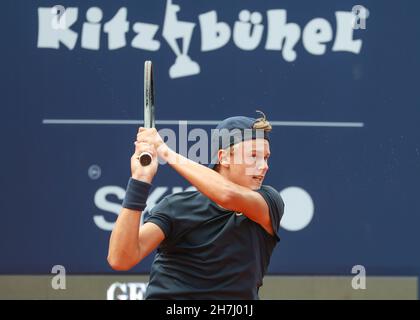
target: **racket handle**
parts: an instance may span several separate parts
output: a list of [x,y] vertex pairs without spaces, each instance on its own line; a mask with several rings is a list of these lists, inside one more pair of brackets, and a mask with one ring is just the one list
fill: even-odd
[[150,165],[150,164],[152,161],[152,155],[148,152],[142,152],[139,157],[140,164],[144,167]]

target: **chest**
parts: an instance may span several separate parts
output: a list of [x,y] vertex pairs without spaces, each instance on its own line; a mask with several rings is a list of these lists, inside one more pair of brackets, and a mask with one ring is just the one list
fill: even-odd
[[191,226],[183,235],[179,240],[178,243],[183,246],[187,246],[193,249],[205,249],[213,248],[216,250],[226,250],[226,248],[238,248],[235,250],[249,250],[250,248],[259,246],[264,239],[261,233],[262,229],[254,222],[249,219],[243,214],[230,212],[226,214],[208,219]]

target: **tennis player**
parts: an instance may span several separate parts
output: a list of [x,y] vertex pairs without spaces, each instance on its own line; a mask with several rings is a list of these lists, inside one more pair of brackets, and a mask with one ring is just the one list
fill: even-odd
[[[131,163],[132,176],[129,180],[122,208],[110,238],[108,261],[114,270],[130,270],[157,248],[157,252],[151,268],[150,279],[146,292],[146,299],[259,299],[258,292],[263,283],[263,278],[267,270],[272,252],[279,240],[279,226],[284,210],[284,204],[278,192],[272,186],[262,185],[268,170],[268,159],[270,155],[269,136],[271,125],[264,116],[257,119],[241,116],[227,118],[218,125],[215,132],[230,132],[228,140],[224,134],[213,135],[219,144],[212,155],[212,161],[208,167],[185,158],[168,147],[155,129],[139,128]],[[158,156],[162,159],[199,190],[177,193],[164,197],[151,211],[144,224],[140,226],[141,214],[145,207],[151,184],[158,167]],[[138,160],[141,152],[150,152],[153,159],[149,166],[141,166]]]

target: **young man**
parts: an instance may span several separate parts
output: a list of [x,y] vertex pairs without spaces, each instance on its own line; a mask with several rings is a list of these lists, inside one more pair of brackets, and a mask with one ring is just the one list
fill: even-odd
[[[264,117],[257,119],[239,116],[226,119],[219,124],[216,133],[229,132],[228,138],[223,134],[214,135],[218,146],[212,156],[211,165],[207,167],[185,158],[169,148],[163,141],[155,129],[140,128],[137,137],[135,152],[131,159],[132,176],[129,181],[122,209],[111,235],[108,260],[114,270],[129,270],[154,250],[158,248],[151,270],[149,283],[146,293],[146,299],[258,299],[258,292],[267,269],[272,252],[279,239],[278,233],[279,225],[284,209],[284,204],[278,192],[273,187],[261,185],[268,170],[267,160],[270,154],[268,136],[271,126]],[[198,191],[183,192],[167,196],[152,209],[144,224],[140,227],[140,217],[158,165],[157,155],[168,162],[176,171],[190,182]],[[153,156],[152,164],[144,168],[138,163],[139,155],[146,150]]]

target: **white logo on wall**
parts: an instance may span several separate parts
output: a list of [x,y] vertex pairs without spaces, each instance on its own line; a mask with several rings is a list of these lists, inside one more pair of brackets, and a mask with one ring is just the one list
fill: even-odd
[[[181,8],[177,5],[173,4],[172,0],[168,0],[167,3],[164,23],[162,35],[176,55],[176,59],[175,64],[171,66],[169,73],[171,78],[175,78],[197,74],[200,72],[200,68],[198,64],[190,59],[188,52],[195,23],[180,21],[177,18],[177,13]],[[182,47],[178,47],[177,39],[182,39]]]
[[[93,219],[96,226],[100,229],[106,231],[112,231],[115,223],[116,219],[120,212],[122,207],[121,204],[125,196],[125,189],[119,186],[103,186],[95,192],[94,200],[95,206],[99,209],[112,214],[116,217],[110,221],[103,215],[94,215]],[[170,190],[172,194],[185,191],[192,191],[197,189],[192,186],[185,189],[179,186],[172,187],[172,190],[168,187],[160,186],[153,189],[149,196],[147,200],[147,207],[145,208],[145,212],[156,205],[166,193]],[[108,196],[115,196],[121,201],[118,203],[112,202],[107,199]],[[144,216],[143,214],[141,218],[143,223]]]
[[107,291],[107,300],[144,300],[146,290],[148,283],[121,283],[117,282],[112,284]]
[[[266,35],[264,49],[281,52],[284,59],[289,62],[296,60],[297,54],[295,48],[302,37],[302,47],[309,53],[313,55],[325,55],[327,48],[327,43],[333,40],[332,52],[349,52],[357,54],[361,51],[362,41],[353,39],[356,19],[360,19],[357,11],[335,11],[336,23],[336,29],[335,36],[331,23],[323,18],[314,18],[303,27],[295,23],[287,21],[287,11],[283,9],[274,9],[266,11],[266,25],[263,24],[263,15],[259,12],[251,12],[244,8],[238,15],[238,19],[232,27],[226,22],[219,21],[217,11],[214,10],[198,15],[201,39],[201,51],[206,52],[221,49],[232,39],[237,48],[246,51],[254,50],[263,43],[264,30]],[[162,31],[162,35],[175,55],[175,61],[168,71],[171,78],[176,78],[194,75],[200,73],[200,65],[191,59],[189,52],[192,38],[196,23],[178,20],[178,14],[181,8],[171,0],[167,0]],[[61,44],[73,51],[79,38],[79,33],[71,29],[79,17],[79,9],[75,7],[64,8],[60,5],[52,8],[38,7],[38,35],[37,48],[60,49]],[[127,19],[128,11],[127,7],[121,7],[113,17],[103,25],[103,32],[108,35],[108,50],[116,50],[127,46],[127,34],[130,30],[130,23]],[[101,37],[103,10],[98,7],[90,7],[86,13],[86,20],[83,24],[80,34],[81,38],[80,43],[81,48],[89,50],[98,50],[102,47],[100,41]],[[160,26],[155,24],[140,22],[133,22],[132,29],[136,35],[131,41],[131,47],[147,51],[156,51],[160,49],[160,41],[155,38]]]
[[285,204],[285,211],[280,223],[281,227],[289,231],[298,231],[303,229],[308,226],[311,221],[313,217],[314,211],[314,204],[310,195],[303,189],[299,187],[289,187],[282,190],[280,194]]
[[[313,218],[314,210],[314,205],[311,196],[304,189],[297,187],[289,187],[282,190],[280,193],[285,203],[285,211],[282,219],[280,223],[281,227],[289,231],[299,231],[307,227]],[[104,215],[94,215],[93,219],[96,226],[102,230],[107,231],[112,231],[117,217],[122,208],[121,204],[125,196],[125,189],[119,186],[103,186],[95,192],[94,200],[95,206],[99,209],[114,215],[114,219],[110,220],[106,218],[110,214]],[[147,200],[147,204],[146,211],[156,205],[170,190],[172,194],[180,192],[197,190],[192,186],[185,189],[179,186],[170,188],[164,186],[160,186],[153,189]],[[108,196],[117,197],[120,201],[119,203],[113,202],[107,199]],[[144,215],[141,216],[143,221]]]

